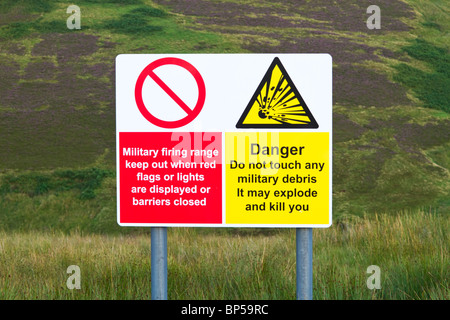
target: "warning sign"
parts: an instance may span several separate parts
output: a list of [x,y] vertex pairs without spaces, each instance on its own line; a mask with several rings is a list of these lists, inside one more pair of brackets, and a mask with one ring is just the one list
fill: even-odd
[[291,225],[306,224],[329,225],[330,188],[329,181],[330,164],[329,159],[329,134],[325,132],[318,133],[310,132],[282,132],[278,133],[270,132],[253,133],[226,133],[225,157],[226,169],[226,191],[227,207],[226,224],[278,225],[287,224]]
[[329,54],[124,54],[116,57],[116,141],[117,185],[117,221],[122,226],[238,227],[312,227],[323,228],[331,226],[332,200],[332,60]]
[[318,128],[318,124],[314,118],[290,77],[281,63],[280,59],[277,56],[273,61],[238,122],[236,128]]

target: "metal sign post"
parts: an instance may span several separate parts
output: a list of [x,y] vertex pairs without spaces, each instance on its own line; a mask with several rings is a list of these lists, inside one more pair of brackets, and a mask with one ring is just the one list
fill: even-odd
[[296,228],[296,272],[297,276],[296,283],[296,296],[297,300],[313,300],[313,271],[312,258],[313,254],[312,237],[312,228]]
[[167,300],[167,291],[168,293],[167,284],[167,227],[152,227],[151,230],[151,300]]

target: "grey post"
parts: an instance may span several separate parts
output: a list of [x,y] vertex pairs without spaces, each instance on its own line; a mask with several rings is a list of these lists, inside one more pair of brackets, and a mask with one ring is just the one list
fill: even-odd
[[296,296],[297,300],[313,300],[313,265],[312,261],[313,253],[313,249],[312,228],[296,228],[296,272],[297,276],[296,283]]
[[167,300],[167,227],[152,227],[151,230],[151,300]]

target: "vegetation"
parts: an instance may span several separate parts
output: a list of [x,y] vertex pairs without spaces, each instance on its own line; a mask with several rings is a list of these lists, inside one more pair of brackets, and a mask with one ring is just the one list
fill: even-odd
[[116,32],[121,33],[127,34],[135,36],[140,36],[153,32],[162,31],[164,27],[149,24],[149,21],[155,20],[151,18],[159,18],[167,16],[166,12],[156,8],[146,7],[139,7],[132,10],[128,13],[122,15],[119,19],[115,20],[110,20],[104,23],[104,28],[112,30]]
[[44,230],[66,232],[77,230],[84,232],[93,232],[117,234],[122,231],[132,233],[133,229],[123,230],[116,224],[116,204],[115,171],[97,167],[75,170],[58,170],[50,172],[38,172],[34,171],[17,174],[9,173],[0,178],[0,213],[2,224],[1,229],[10,231],[19,230],[23,231]]
[[[1,0],[0,9],[0,299],[150,299],[150,242],[148,229],[119,227],[116,222],[115,140],[114,59],[120,53],[148,53],[327,52],[333,56],[333,149],[333,227],[314,231],[314,299],[449,299],[448,238],[450,205],[449,28],[449,5],[447,0],[377,0],[382,10],[382,29],[369,31],[366,26],[366,3],[347,0],[284,1],[200,0],[77,0],[82,12],[81,30],[68,30],[66,24],[68,3],[60,0]],[[295,233],[288,229],[169,229],[169,299],[295,299]],[[82,272],[82,290],[68,290],[65,285],[67,266],[79,265]],[[382,290],[370,291],[366,286],[368,265],[381,267]]]
[[32,197],[52,192],[59,192],[74,189],[80,189],[80,199],[91,199],[95,197],[94,191],[101,185],[102,180],[106,177],[115,176],[113,171],[97,168],[89,168],[80,170],[59,170],[49,173],[32,172],[18,174],[20,175],[8,174],[4,175],[0,187],[0,194],[3,196],[10,193],[21,193],[26,194]]
[[[442,216],[418,211],[401,213],[397,216],[379,215],[357,219],[342,219],[329,229],[315,229],[313,235],[314,251],[314,299],[449,299],[449,241],[448,236],[449,220]],[[94,234],[49,232],[44,233],[37,231],[17,232],[0,232],[0,252],[2,256],[0,267],[0,299],[150,299],[151,268],[150,263],[150,237],[148,233],[116,236]],[[168,299],[274,299],[295,300],[295,232],[291,229],[281,229],[268,234],[248,234],[245,229],[236,229],[234,235],[217,233],[210,229],[170,228],[168,232]],[[81,289],[68,290],[66,283],[69,276],[66,271],[70,265],[79,265],[81,273]],[[380,266],[381,290],[368,290],[366,283],[370,275],[366,271],[370,265]]]
[[396,68],[398,72],[394,78],[397,81],[403,83],[414,91],[420,100],[424,102],[424,106],[450,112],[450,93],[448,89],[450,86],[450,53],[447,49],[434,46],[426,41],[421,39],[415,39],[410,45],[402,48],[410,56],[426,63],[431,68],[430,72],[424,71],[404,63],[398,65]]

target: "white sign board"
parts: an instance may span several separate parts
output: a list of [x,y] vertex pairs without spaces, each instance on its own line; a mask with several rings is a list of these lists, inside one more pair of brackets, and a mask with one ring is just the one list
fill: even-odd
[[116,111],[118,203],[118,224],[125,226],[289,227],[327,227],[331,225],[332,129],[332,58],[327,54],[132,54],[124,54],[116,57]]

